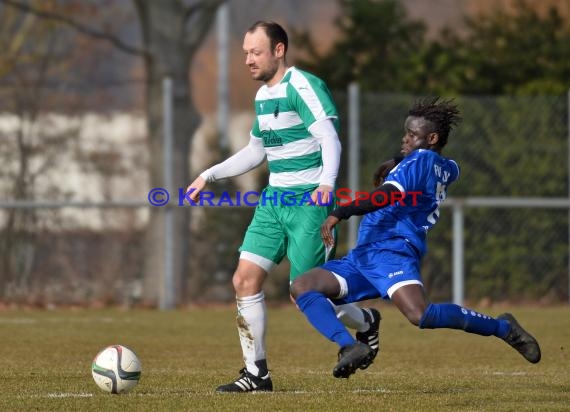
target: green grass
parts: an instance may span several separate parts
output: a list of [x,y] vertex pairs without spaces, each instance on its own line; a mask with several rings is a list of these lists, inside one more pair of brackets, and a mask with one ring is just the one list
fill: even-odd
[[[259,394],[216,394],[213,388],[236,377],[242,365],[233,307],[199,308],[164,312],[143,310],[101,310],[9,311],[0,312],[0,411],[48,410],[52,411],[89,410],[170,411],[399,411],[552,411],[570,409],[570,308],[510,308],[524,326],[540,340],[544,359],[537,365],[531,365],[503,342],[493,337],[481,337],[451,330],[419,330],[413,327],[390,305],[380,304],[384,319],[381,326],[381,354],[368,370],[358,372],[348,380],[334,379],[331,372],[336,362],[336,347],[316,333],[292,305],[270,309],[268,339],[269,362],[276,392]],[[98,390],[92,379],[90,369],[92,359],[102,347],[117,343],[129,346],[137,352],[143,364],[142,380],[132,392],[122,395],[111,395]],[[492,308],[483,311],[495,316],[505,309]]]

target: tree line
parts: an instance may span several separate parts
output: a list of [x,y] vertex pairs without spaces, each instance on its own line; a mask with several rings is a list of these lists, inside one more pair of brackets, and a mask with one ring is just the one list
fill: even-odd
[[[339,0],[338,35],[331,49],[319,53],[310,32],[292,32],[292,38],[304,56],[295,63],[325,79],[332,90],[345,90],[348,83],[356,80],[372,99],[377,92],[408,96],[434,94],[447,96],[500,95],[518,96],[521,100],[494,98],[461,101],[468,116],[454,141],[450,141],[449,153],[460,160],[464,176],[454,195],[505,195],[562,196],[567,185],[564,162],[566,127],[564,102],[544,100],[540,95],[565,95],[570,85],[570,31],[567,19],[555,6],[541,12],[535,9],[536,2],[518,0],[511,11],[498,8],[485,15],[466,18],[460,30],[445,29],[438,37],[429,37],[425,21],[410,19],[402,3],[396,0]],[[196,52],[211,29],[220,0],[173,1],[133,0],[130,7],[140,30],[139,36],[128,37],[114,21],[113,1],[102,0],[88,4],[77,0],[39,1],[0,0],[0,20],[4,31],[0,35],[5,52],[0,58],[0,80],[13,87],[0,96],[22,119],[34,119],[44,106],[52,107],[41,87],[17,87],[19,82],[52,85],[70,64],[66,58],[71,47],[84,47],[85,38],[95,39],[108,47],[135,57],[142,62],[149,160],[148,173],[151,188],[162,185],[162,77],[169,76],[175,81],[175,179],[178,185],[188,182],[191,139],[201,120],[192,98],[193,86],[188,76]],[[472,233],[468,239],[478,244],[472,253],[488,253],[482,258],[472,255],[473,273],[486,277],[477,295],[517,292],[532,280],[542,282],[530,294],[535,297],[551,290],[561,291],[561,269],[541,277],[540,264],[527,265],[518,258],[533,247],[541,262],[559,261],[565,247],[555,238],[536,238],[536,234],[551,233],[567,223],[563,215],[557,222],[536,215],[503,218],[499,225],[490,214],[487,228],[483,234]],[[11,138],[18,152],[3,150],[1,155],[14,170],[2,174],[12,179],[6,191],[14,200],[30,199],[36,175],[57,162],[63,146],[56,138],[28,136],[23,129]],[[164,254],[161,237],[164,223],[160,212],[153,209],[146,232],[137,237],[145,252],[136,276],[143,280],[143,298],[150,303],[157,301]],[[401,133],[401,116],[410,100],[394,97],[391,105],[371,106],[385,111],[385,121],[367,130],[363,137],[366,153],[379,155],[367,159],[362,174],[369,177],[377,161],[394,154],[393,138]],[[29,260],[31,239],[38,226],[29,210],[9,213],[7,229],[20,237],[19,244],[2,233],[2,279],[12,281],[9,270],[19,277]],[[175,265],[178,303],[185,283],[192,284],[202,275],[188,272],[189,214],[176,210]],[[431,251],[438,264],[427,263],[428,281],[438,283],[449,265],[441,248]],[[501,232],[521,227],[528,228],[517,243],[502,244]],[[30,167],[32,158],[42,159],[47,166],[34,170]],[[492,278],[498,266],[508,275]],[[98,13],[104,14],[102,21],[91,18]],[[73,109],[81,102],[66,101]],[[443,246],[449,234],[441,233]],[[65,100],[64,90],[55,89]],[[73,146],[73,139],[65,139],[66,144]],[[504,276],[515,276],[508,283]]]
[[343,90],[351,81],[358,81],[363,90],[398,93],[458,95],[565,95],[570,85],[570,22],[554,4],[542,12],[537,9],[537,2],[517,0],[512,10],[497,6],[488,13],[465,17],[458,29],[445,28],[435,39],[428,37],[426,21],[411,19],[399,0],[339,0],[341,10],[335,24],[339,34],[337,39],[329,50],[319,54],[314,39],[308,31],[295,31],[294,40],[305,56],[298,60],[298,65],[323,77],[332,89]]

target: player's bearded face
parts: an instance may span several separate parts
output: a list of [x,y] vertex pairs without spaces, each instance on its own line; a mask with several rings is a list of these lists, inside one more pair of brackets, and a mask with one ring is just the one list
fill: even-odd
[[432,145],[430,140],[433,136],[434,125],[428,120],[422,117],[408,116],[404,124],[405,133],[402,139],[401,150],[401,155],[406,156],[418,148],[427,149]]
[[249,68],[252,78],[267,83],[273,79],[279,68],[279,59],[271,48],[269,39],[263,30],[259,29],[252,33],[246,33],[244,40],[243,48],[246,60],[246,64]]
[[273,79],[278,69],[278,64],[277,60],[273,59],[268,59],[264,62],[260,62],[256,67],[250,67],[250,71],[253,79],[256,80],[262,81],[266,83]]

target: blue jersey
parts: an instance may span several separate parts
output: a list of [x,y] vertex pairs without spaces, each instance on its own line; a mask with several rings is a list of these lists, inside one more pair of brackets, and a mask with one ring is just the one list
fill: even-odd
[[412,244],[422,257],[427,250],[426,241],[427,232],[437,221],[439,217],[439,204],[446,199],[448,186],[459,178],[459,167],[455,161],[443,157],[434,151],[422,149],[418,149],[407,156],[392,170],[385,179],[385,183],[393,185],[406,195],[401,201],[396,200],[385,207],[365,215],[361,222],[359,230],[358,245],[398,238],[403,238]]

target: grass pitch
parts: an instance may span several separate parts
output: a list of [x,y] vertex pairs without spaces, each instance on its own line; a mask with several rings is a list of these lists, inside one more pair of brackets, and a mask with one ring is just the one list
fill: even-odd
[[[359,371],[348,380],[333,379],[332,369],[336,363],[336,346],[318,335],[292,305],[270,309],[268,339],[269,363],[276,392],[253,394],[215,394],[215,387],[237,377],[242,364],[233,307],[199,308],[163,312],[143,310],[101,310],[9,311],[0,312],[0,411],[7,411],[100,411],[104,410],[139,411],[505,411],[570,411],[570,308],[508,308],[526,328],[538,338],[542,348],[542,362],[532,366],[505,343],[493,337],[483,337],[450,330],[419,330],[410,325],[391,305],[382,303],[381,352],[373,365],[365,371]],[[141,382],[132,392],[122,395],[112,395],[102,392],[92,380],[90,369],[92,358],[105,346],[118,343],[131,347],[140,357],[143,367]],[[506,308],[490,308],[482,311],[492,315],[502,313]]]

